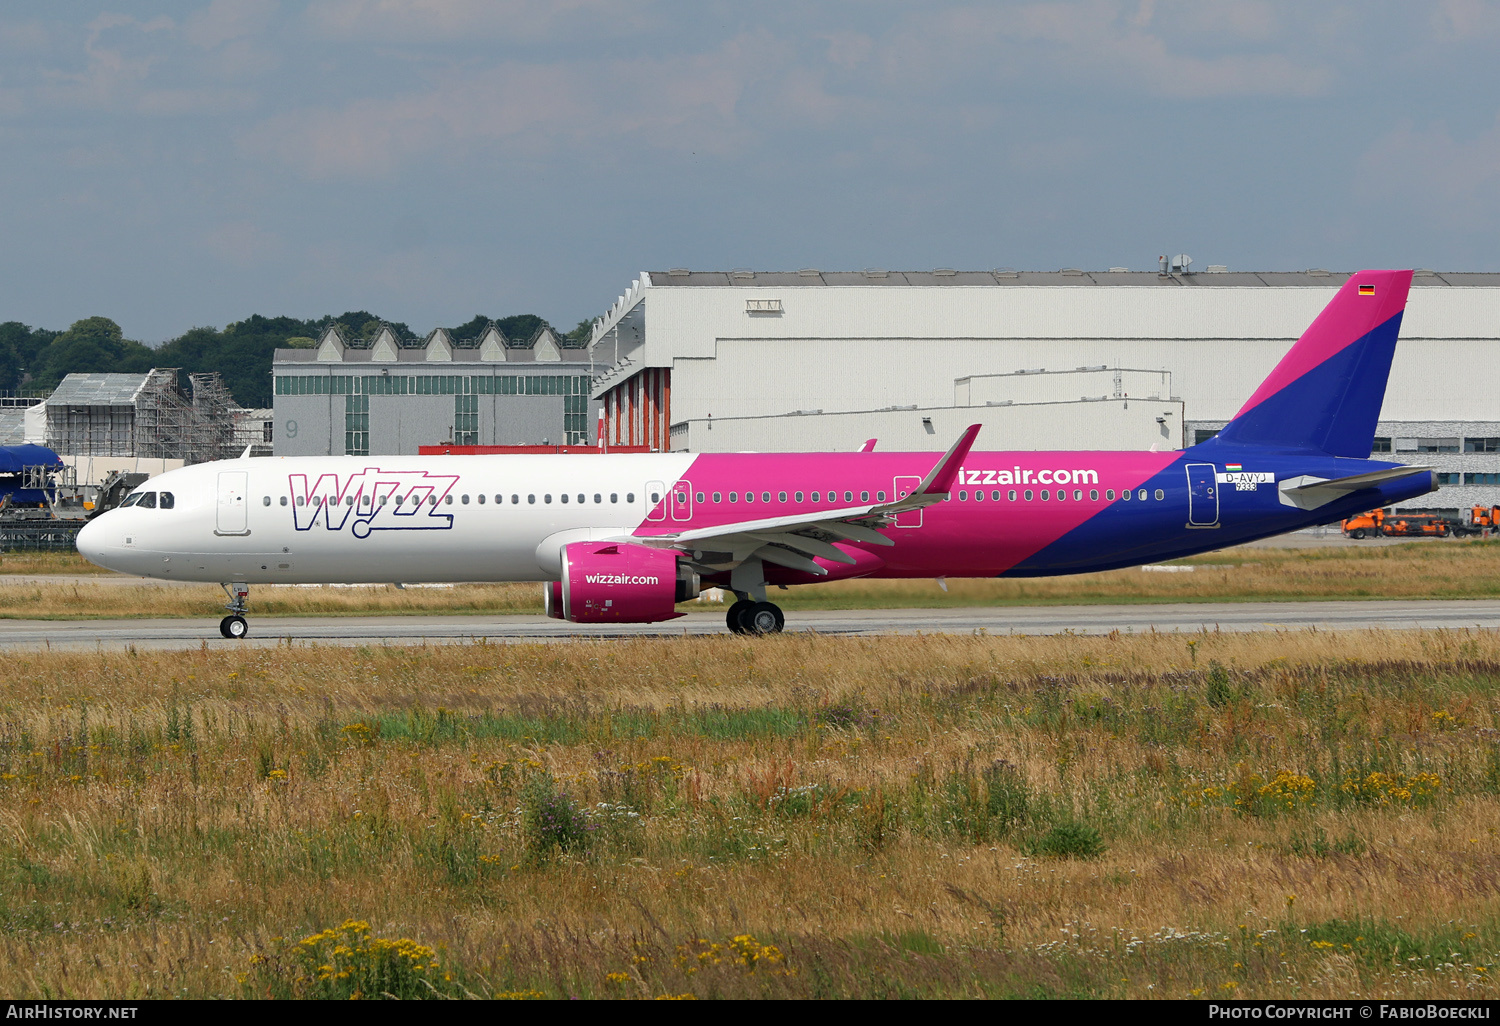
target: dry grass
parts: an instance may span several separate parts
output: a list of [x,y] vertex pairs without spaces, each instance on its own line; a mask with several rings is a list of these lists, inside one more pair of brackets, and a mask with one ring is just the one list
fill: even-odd
[[[416,615],[433,613],[478,614],[542,613],[541,586],[535,583],[457,585],[447,588],[408,587],[258,586],[251,589],[250,608],[253,615]],[[90,582],[85,578],[76,583],[8,583],[0,576],[0,618],[47,619],[147,618],[220,616],[227,598],[218,585],[171,585]]]
[[[1500,634],[1450,632],[1012,638],[697,638],[548,645],[24,655],[12,665],[0,727],[0,991],[16,997],[344,995],[357,986],[420,996],[422,974],[446,994],[575,996],[1002,996],[1495,997],[1500,946]],[[352,919],[408,947],[352,944],[338,957],[297,941]]]
[[113,573],[89,562],[78,553],[71,551],[25,551],[0,553],[0,575],[13,574],[49,574],[109,575]]
[[[1286,601],[1325,599],[1500,598],[1500,540],[1288,549],[1244,547],[1177,562],[1193,572],[1161,573],[1133,569],[1055,578],[1023,579],[949,579],[946,593],[932,580],[836,582],[773,592],[773,599],[787,609],[944,608],[1022,605],[1223,601]],[[0,618],[199,617],[216,612],[224,599],[216,586],[162,588],[89,581],[76,554],[5,555],[0,563]],[[339,615],[420,613],[541,613],[541,588],[534,584],[466,585],[450,588],[300,588],[259,586],[251,590],[252,612],[263,615]],[[78,583],[6,584],[5,574],[79,572]]]

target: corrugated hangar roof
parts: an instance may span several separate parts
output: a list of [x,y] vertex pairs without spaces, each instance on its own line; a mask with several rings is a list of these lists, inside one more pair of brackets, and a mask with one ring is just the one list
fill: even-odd
[[[1157,271],[1086,271],[1075,269],[1052,271],[960,271],[945,269],[926,271],[822,271],[811,269],[772,272],[732,271],[694,271],[679,269],[650,272],[651,287],[694,286],[740,287],[883,286],[999,286],[1278,287],[1328,287],[1343,284],[1353,272],[1336,272],[1317,269],[1289,272],[1209,271],[1165,274]],[[1414,277],[1414,286],[1500,287],[1500,273],[1468,272],[1435,272],[1421,269]]]
[[71,373],[66,376],[58,387],[46,401],[48,406],[96,406],[133,405],[138,394],[148,379],[148,374],[102,373]]

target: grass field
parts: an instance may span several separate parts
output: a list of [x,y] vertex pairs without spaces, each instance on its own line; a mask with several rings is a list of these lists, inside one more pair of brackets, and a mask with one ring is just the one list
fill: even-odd
[[1007,638],[695,638],[570,644],[25,655],[13,662],[0,713],[0,989],[12,997],[363,995],[561,997],[757,996],[1496,997],[1500,965],[1500,636],[1490,631]]
[[[1160,573],[1133,569],[1055,578],[948,580],[946,593],[933,581],[846,581],[772,592],[772,598],[787,610],[1219,601],[1278,601],[1325,599],[1500,598],[1500,540],[1286,549],[1244,547],[1176,562],[1192,572]],[[100,583],[77,554],[8,554],[0,558],[0,618],[195,617],[218,616],[224,597],[217,586],[163,588]],[[251,612],[260,615],[475,613],[541,613],[541,588],[536,584],[516,585],[467,585],[440,589],[255,587],[251,594]],[[6,584],[6,575],[77,573],[76,583]]]

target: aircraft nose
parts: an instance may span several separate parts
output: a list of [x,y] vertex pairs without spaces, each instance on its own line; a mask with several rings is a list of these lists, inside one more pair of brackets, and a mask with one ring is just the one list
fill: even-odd
[[108,547],[105,542],[106,534],[97,518],[85,524],[78,533],[75,539],[75,545],[79,553],[91,562],[99,566],[108,568],[105,562],[108,552]]

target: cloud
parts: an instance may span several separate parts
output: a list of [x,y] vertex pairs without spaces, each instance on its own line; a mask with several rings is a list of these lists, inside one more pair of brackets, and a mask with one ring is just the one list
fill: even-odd
[[1424,215],[1440,218],[1447,227],[1491,231],[1500,203],[1500,114],[1494,124],[1468,138],[1455,138],[1443,121],[1421,126],[1409,121],[1402,122],[1371,146],[1361,160],[1354,188],[1361,197],[1384,200],[1399,198],[1423,211]]
[[230,41],[262,33],[272,22],[279,8],[278,0],[214,0],[210,5],[187,18],[183,26],[183,37],[191,44],[206,49],[212,49]]
[[212,227],[201,239],[201,245],[220,260],[240,268],[246,268],[261,264],[279,255],[283,248],[282,239],[275,234],[264,230],[251,220],[237,220],[222,223]]
[[1205,45],[1176,48],[1168,42],[1168,30],[1202,34],[1209,22],[1195,17],[1183,24],[1163,16],[1153,3],[1128,5],[1110,0],[1083,0],[1079,2],[955,8],[907,21],[900,46],[887,47],[887,65],[900,74],[918,73],[937,83],[949,78],[950,70],[992,66],[999,78],[1091,85],[1188,99],[1239,96],[1316,96],[1329,90],[1332,71],[1265,46],[1269,41],[1291,50],[1291,39],[1278,39],[1273,12],[1253,4],[1245,17],[1227,18],[1213,27],[1222,45],[1255,43],[1259,49],[1214,53]]
[[617,27],[641,21],[642,6],[617,0],[314,0],[305,11],[308,24],[320,35],[348,40],[397,42],[466,40],[476,36],[531,40],[548,37],[563,27],[584,19]]
[[741,117],[740,103],[751,83],[781,82],[787,102],[817,118],[828,116],[813,83],[796,74],[780,78],[792,55],[767,35],[758,33],[733,38],[714,51],[679,57],[542,65],[511,62],[473,72],[449,74],[429,89],[390,99],[362,98],[341,106],[292,111],[268,119],[245,134],[240,145],[247,154],[272,154],[315,178],[384,175],[427,155],[501,144],[539,154],[582,145],[614,145],[622,139],[651,148],[724,154],[740,148],[754,131]]

